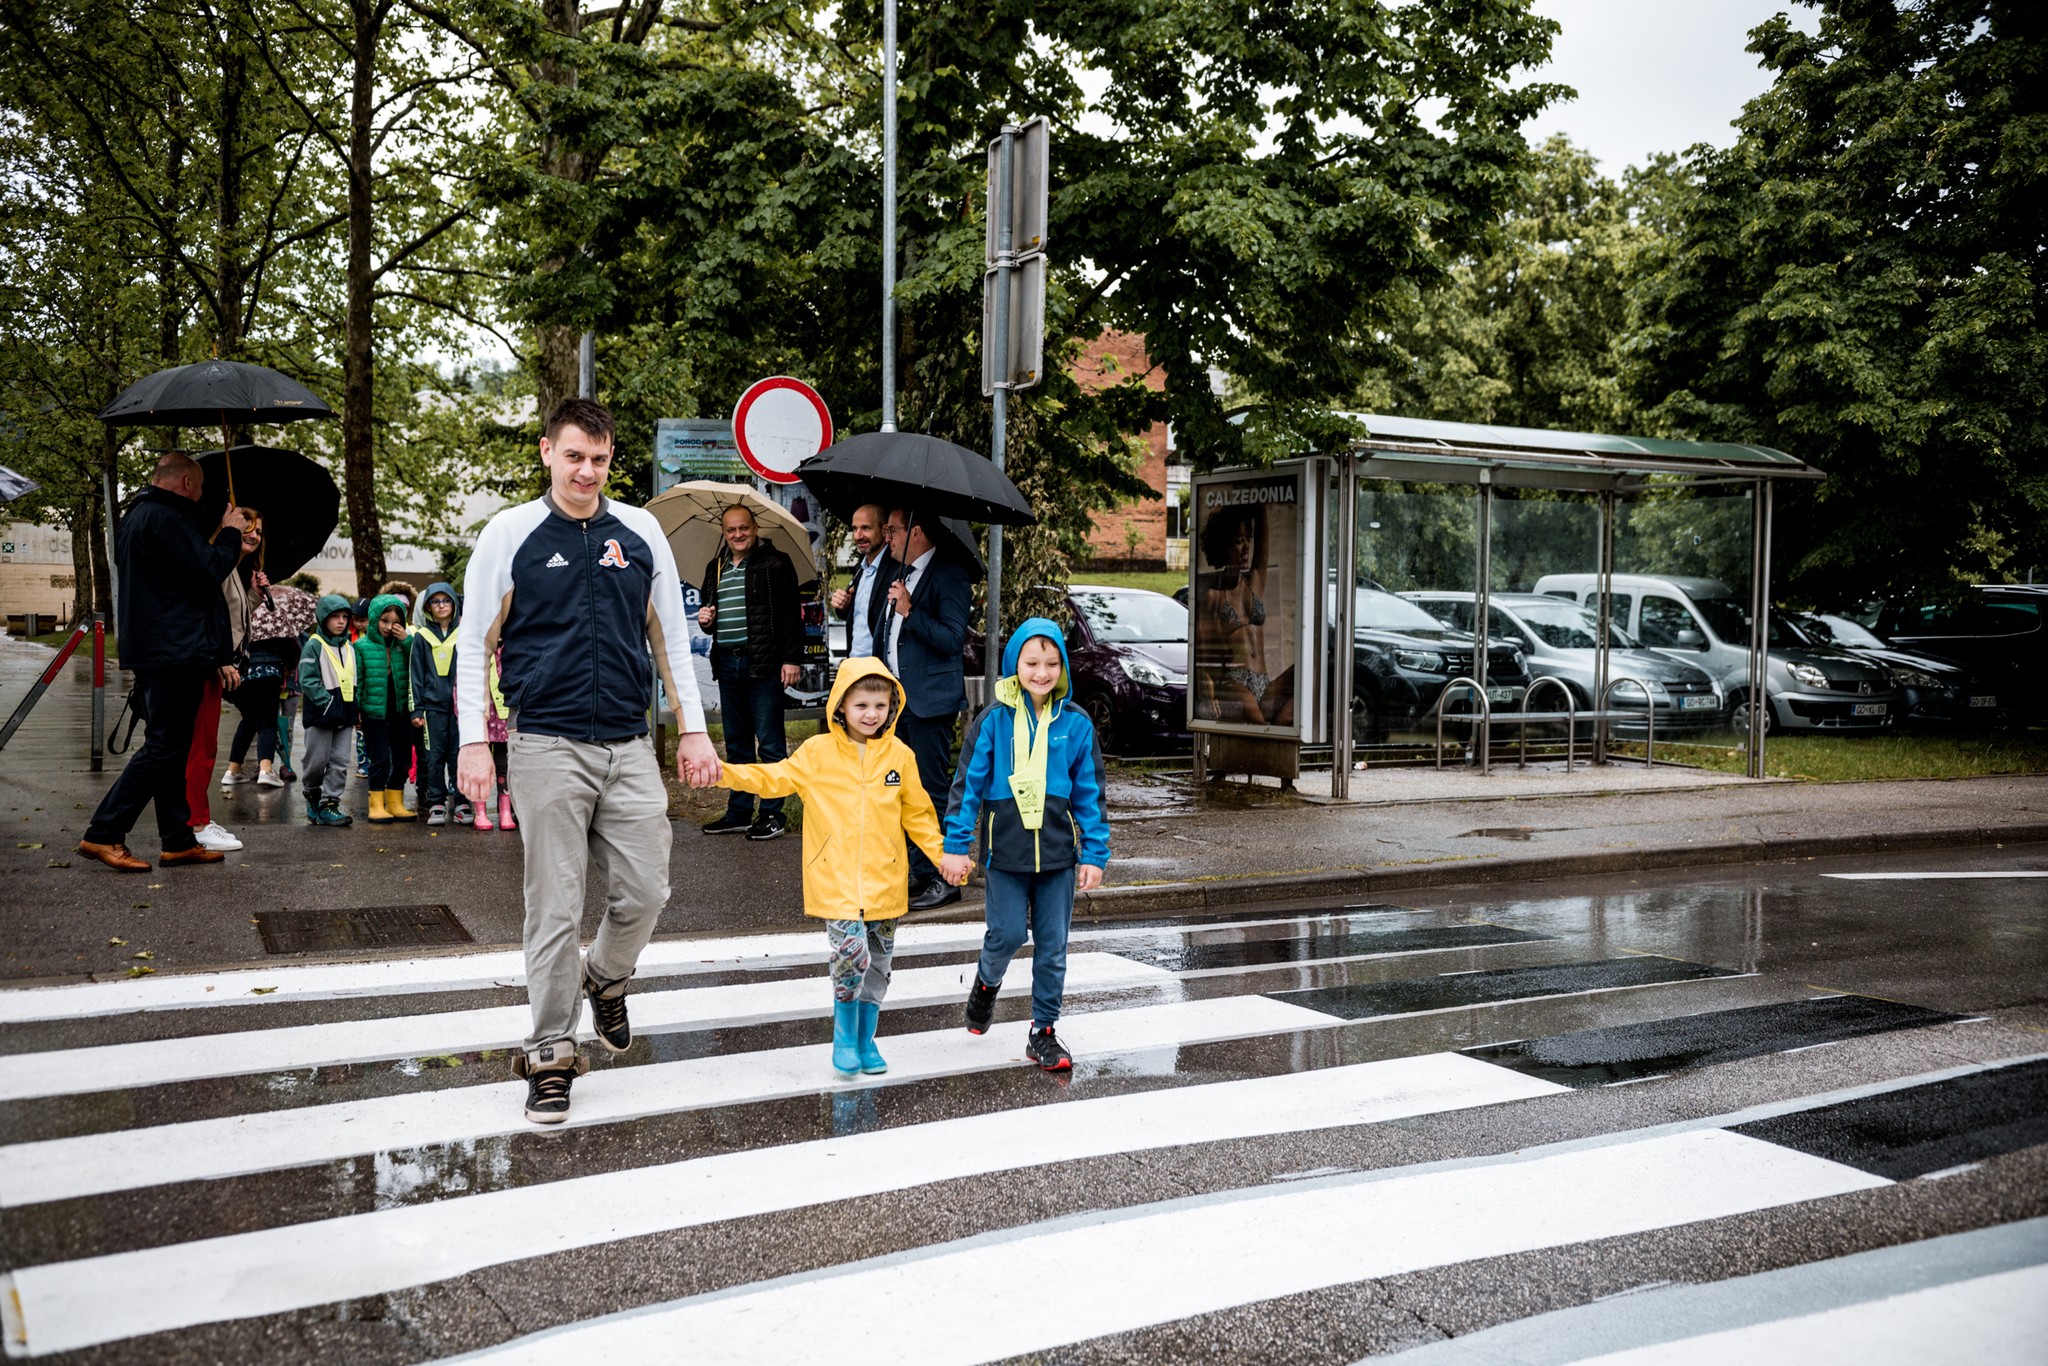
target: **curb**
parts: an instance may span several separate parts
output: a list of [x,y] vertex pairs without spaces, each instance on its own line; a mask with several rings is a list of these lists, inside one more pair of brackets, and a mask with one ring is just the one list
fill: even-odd
[[1111,920],[1170,912],[1235,908],[1248,901],[1276,901],[1335,896],[1366,897],[1379,893],[1424,888],[1530,882],[1556,878],[1841,856],[2048,842],[2048,822],[2008,826],[1830,836],[1759,838],[1711,844],[1688,844],[1544,858],[1508,858],[1378,870],[1367,868],[1105,888],[1077,897],[1077,918]]

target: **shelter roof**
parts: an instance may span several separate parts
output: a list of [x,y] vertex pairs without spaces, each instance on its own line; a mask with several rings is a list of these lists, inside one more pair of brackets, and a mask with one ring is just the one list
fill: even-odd
[[1583,433],[1430,420],[1354,412],[1346,415],[1362,423],[1368,432],[1352,448],[1371,459],[1371,474],[1446,482],[1478,482],[1480,470],[1492,471],[1491,481],[1502,484],[1596,489],[1637,484],[1652,476],[1678,476],[1689,480],[1822,479],[1825,473],[1784,452],[1762,445],[1682,441],[1655,437]]

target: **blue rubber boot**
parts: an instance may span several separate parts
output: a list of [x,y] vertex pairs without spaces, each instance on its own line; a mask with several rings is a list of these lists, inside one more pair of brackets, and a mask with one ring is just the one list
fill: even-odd
[[876,1075],[886,1073],[888,1065],[876,1047],[875,1038],[880,1008],[878,1003],[857,1002],[858,1016],[857,1046],[861,1073]]
[[834,1031],[832,1055],[832,1066],[841,1077],[852,1078],[861,1072],[861,1058],[858,1040],[859,1018],[859,1003],[851,1001],[842,1002],[834,1000]]

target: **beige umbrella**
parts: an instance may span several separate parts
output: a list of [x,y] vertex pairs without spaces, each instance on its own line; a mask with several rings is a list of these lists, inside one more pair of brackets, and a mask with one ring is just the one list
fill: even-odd
[[787,511],[748,485],[704,480],[680,483],[644,505],[657,519],[669,541],[681,575],[693,581],[722,545],[721,517],[728,508],[741,504],[753,512],[759,537],[788,555],[795,565],[799,584],[819,578],[819,572],[807,528]]

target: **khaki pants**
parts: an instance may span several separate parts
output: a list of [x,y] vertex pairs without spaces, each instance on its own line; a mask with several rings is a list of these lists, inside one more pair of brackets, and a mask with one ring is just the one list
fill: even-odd
[[582,1012],[580,934],[588,860],[594,859],[606,885],[605,911],[588,953],[588,974],[605,984],[630,977],[669,897],[669,870],[672,839],[667,796],[653,749],[645,738],[606,745],[513,731],[509,743],[509,766],[524,847],[524,942],[533,1024],[527,1048],[574,1038]]

